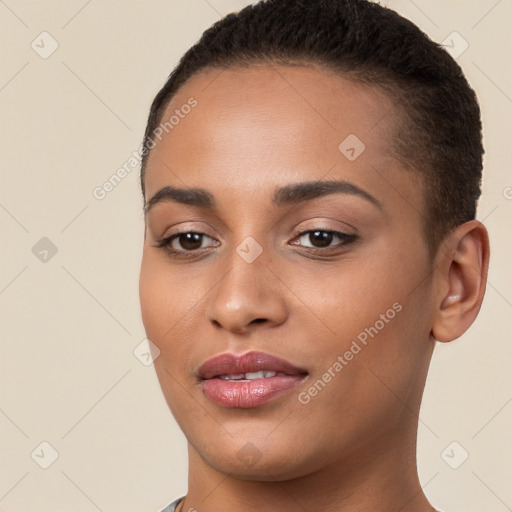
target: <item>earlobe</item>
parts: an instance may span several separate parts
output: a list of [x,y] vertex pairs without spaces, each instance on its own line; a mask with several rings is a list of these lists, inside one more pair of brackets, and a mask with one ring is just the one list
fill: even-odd
[[489,258],[489,243],[487,230],[483,224],[478,221],[474,220],[460,225],[451,235],[448,243],[449,249],[438,264],[438,289],[437,306],[432,328],[432,335],[437,341],[448,342],[458,338],[469,328],[474,321],[480,309],[485,291]]

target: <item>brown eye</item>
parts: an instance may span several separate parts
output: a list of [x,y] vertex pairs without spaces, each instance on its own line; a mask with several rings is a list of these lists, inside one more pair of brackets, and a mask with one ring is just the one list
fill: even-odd
[[214,243],[210,245],[214,247],[219,245],[219,243],[204,233],[192,232],[179,232],[165,238],[158,240],[155,247],[163,249],[172,256],[178,258],[185,258],[204,252],[198,250],[207,248],[207,244],[203,243],[208,239]]
[[334,236],[332,232],[322,231],[313,231],[309,233],[309,240],[314,246],[318,247],[322,247],[329,246]]
[[[203,235],[199,233],[189,232],[191,233],[183,233],[176,236],[173,240],[171,246],[179,250],[180,248],[188,251],[195,250],[201,248],[203,240]],[[180,247],[174,247],[174,244],[177,242]]]
[[[301,233],[298,239],[303,247],[307,247],[315,249],[327,248],[341,246],[348,244],[356,239],[356,235],[352,235],[346,233],[328,230],[311,230]],[[331,245],[333,241],[338,241],[333,245]],[[308,242],[311,245],[307,245]]]

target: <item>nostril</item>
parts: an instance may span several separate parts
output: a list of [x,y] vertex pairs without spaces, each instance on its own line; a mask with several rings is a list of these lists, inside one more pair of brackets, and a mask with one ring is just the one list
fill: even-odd
[[254,319],[251,323],[259,323],[264,322],[267,320],[264,318],[256,318],[258,319]]

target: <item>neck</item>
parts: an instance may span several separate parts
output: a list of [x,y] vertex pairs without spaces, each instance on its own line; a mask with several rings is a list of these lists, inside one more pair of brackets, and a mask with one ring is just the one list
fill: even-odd
[[220,472],[208,465],[189,444],[189,490],[181,508],[183,512],[194,510],[205,512],[235,512],[242,510],[249,512],[259,512],[264,508],[266,512],[303,512],[307,510],[321,510],[327,512],[373,512],[377,510],[381,512],[432,512],[433,508],[423,493],[417,474],[416,463],[416,435],[415,430],[405,438],[402,434],[397,440],[380,438],[372,451],[365,447],[366,457],[358,449],[348,458],[309,474],[293,479],[278,481],[270,476],[266,481],[241,480],[231,475]]

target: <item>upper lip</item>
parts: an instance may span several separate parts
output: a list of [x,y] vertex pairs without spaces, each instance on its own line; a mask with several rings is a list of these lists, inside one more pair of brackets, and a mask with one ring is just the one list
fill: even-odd
[[200,366],[198,373],[200,378],[204,379],[208,379],[222,375],[231,375],[251,372],[264,371],[270,371],[279,372],[291,375],[306,374],[306,370],[298,367],[287,361],[267,353],[252,351],[244,354],[224,353],[216,356],[208,360]]

